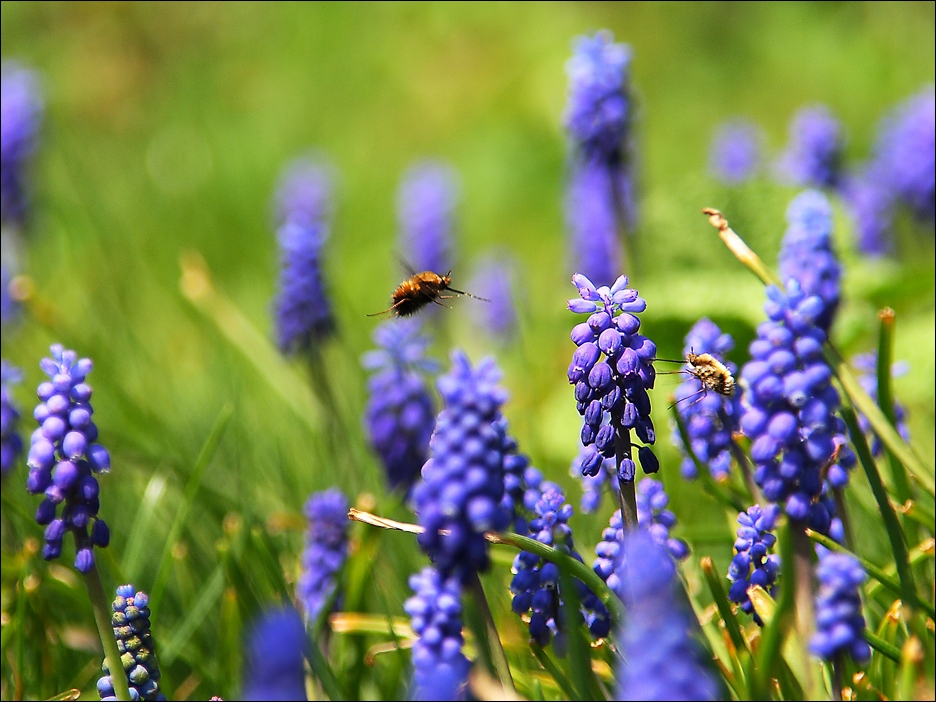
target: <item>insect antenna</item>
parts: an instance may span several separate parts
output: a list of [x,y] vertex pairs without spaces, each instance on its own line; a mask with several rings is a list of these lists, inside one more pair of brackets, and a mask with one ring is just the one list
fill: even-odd
[[676,406],[681,402],[688,400],[697,396],[701,395],[701,397],[697,397],[694,401],[687,406],[687,408],[690,407],[699,402],[705,397],[707,396],[707,388],[704,384],[701,389],[683,398],[672,403],[669,407],[671,409]]
[[[458,295],[462,295],[466,296],[483,301],[490,302],[492,301],[489,299],[474,295],[470,293],[449,287],[444,288]],[[447,297],[446,295],[441,297]]]

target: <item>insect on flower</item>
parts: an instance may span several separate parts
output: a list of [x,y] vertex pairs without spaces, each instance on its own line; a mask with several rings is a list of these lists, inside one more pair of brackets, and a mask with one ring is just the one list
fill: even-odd
[[[392,304],[388,309],[366,316],[377,316],[388,313],[392,313],[399,317],[411,316],[419,312],[422,308],[431,303],[446,307],[439,299],[447,299],[463,295],[487,302],[491,300],[459,290],[450,287],[451,277],[451,271],[442,276],[432,271],[424,271],[419,273],[411,272],[411,276],[399,284],[392,294]],[[446,295],[445,292],[456,293],[453,295]]]
[[726,397],[730,397],[734,394],[735,386],[735,381],[731,372],[723,363],[709,353],[697,354],[691,351],[686,356],[685,362],[666,359],[654,359],[660,361],[676,363],[684,363],[689,367],[673,372],[686,373],[699,381],[702,386],[699,391],[683,399],[689,399],[698,395],[705,396],[710,390]]

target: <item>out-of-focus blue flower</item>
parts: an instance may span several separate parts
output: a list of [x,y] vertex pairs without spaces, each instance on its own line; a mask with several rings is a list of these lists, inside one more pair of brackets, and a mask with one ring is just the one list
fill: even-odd
[[18,316],[20,309],[20,304],[14,297],[10,288],[13,278],[13,273],[4,260],[0,268],[0,323],[7,325],[14,321]]
[[[676,524],[675,514],[667,509],[668,497],[661,482],[645,477],[637,486],[636,499],[639,527],[649,533],[654,542],[664,547],[671,557],[678,561],[685,560],[689,554],[689,546],[685,541],[670,536],[670,531]],[[604,529],[601,541],[595,546],[596,558],[593,564],[593,569],[620,598],[622,595],[622,586],[618,574],[619,570],[617,563],[621,557],[621,545],[624,539],[624,527],[619,508],[611,516],[608,527]]]
[[375,329],[373,337],[380,349],[368,352],[362,358],[363,366],[375,372],[368,380],[369,399],[365,413],[365,431],[371,444],[382,461],[391,488],[409,491],[428,456],[430,439],[435,421],[434,403],[424,376],[438,371],[438,363],[424,356],[430,339],[421,333],[421,323],[414,319],[394,319],[383,323]]
[[833,660],[838,654],[847,653],[858,663],[870,660],[871,650],[864,638],[865,620],[862,614],[861,602],[858,588],[868,577],[857,559],[846,553],[820,552],[820,558],[816,573],[820,584],[816,600],[816,631],[810,642],[810,652],[828,661]]
[[527,532],[529,518],[542,494],[543,476],[539,470],[531,465],[528,456],[519,452],[517,443],[507,432],[507,421],[501,416],[492,424],[500,437],[503,460],[504,480],[504,494],[501,505],[509,517],[510,526],[515,532],[523,534]]
[[873,164],[856,173],[850,174],[844,178],[840,190],[843,198],[846,203],[856,231],[858,250],[867,255],[877,257],[892,253],[894,244],[890,229],[893,222],[895,197],[878,173],[879,167]]
[[406,172],[398,194],[398,212],[401,252],[404,258],[417,272],[430,271],[445,274],[451,267],[453,216],[458,197],[458,181],[454,170],[443,162],[427,160],[414,165]]
[[490,563],[484,531],[500,531],[508,527],[511,517],[504,505],[503,439],[495,423],[500,418],[499,409],[507,395],[498,385],[500,374],[492,359],[486,359],[473,369],[465,354],[456,350],[452,355],[452,368],[450,373],[441,377],[437,384],[445,405],[438,418],[430,443],[431,457],[422,468],[422,479],[413,488],[413,499],[419,523],[426,530],[418,536],[419,545],[430,556],[443,579],[455,574],[462,582],[474,571],[485,571]]
[[28,161],[34,150],[43,109],[39,94],[37,77],[34,72],[14,62],[4,62],[0,71],[0,161],[0,217],[4,225],[22,225],[27,213],[27,202],[25,190],[25,171]]
[[737,516],[739,526],[734,546],[735,554],[729,566],[727,578],[732,582],[728,595],[729,600],[740,604],[743,611],[753,615],[754,619],[760,626],[764,624],[754,609],[747,592],[750,586],[759,585],[773,597],[776,590],[776,581],[780,572],[780,557],[769,552],[777,540],[773,533],[780,508],[775,504],[763,509],[757,504]]
[[247,669],[242,696],[243,700],[270,701],[306,700],[305,677],[303,661],[308,644],[302,618],[291,606],[267,611],[253,628],[248,639]]
[[588,320],[573,327],[571,337],[577,348],[568,369],[568,381],[573,384],[577,408],[584,419],[580,442],[590,450],[581,460],[582,475],[596,475],[603,459],[615,456],[618,443],[624,446],[619,478],[633,482],[635,466],[632,456],[631,430],[644,445],[639,447],[638,456],[645,473],[655,473],[660,466],[650,447],[655,441],[655,432],[650,415],[651,406],[647,390],[654,386],[656,347],[653,342],[639,333],[640,321],[636,314],[646,310],[646,301],[634,290],[627,287],[627,276],[619,276],[612,287],[596,287],[585,275],[575,274],[572,280],[581,297],[568,301],[568,310],[580,314],[590,314]]
[[499,340],[508,341],[517,334],[517,315],[514,283],[513,278],[515,267],[511,256],[504,251],[498,254],[486,256],[479,262],[476,273],[471,278],[465,289],[478,296],[490,300],[487,304],[470,306],[470,315],[477,325]]
[[[93,365],[89,359],[79,359],[74,351],[65,349],[58,343],[49,348],[53,358],[44,358],[39,365],[50,379],[38,386],[37,393],[41,401],[34,411],[34,416],[40,426],[33,432],[28,459],[27,492],[46,495],[36,511],[36,523],[46,527],[43,558],[50,560],[60,557],[66,532],[73,532],[76,544],[75,568],[86,574],[94,565],[93,546],[106,547],[111,536],[106,524],[99,516],[99,485],[95,475],[110,468],[110,457],[106,449],[97,443],[98,431],[92,419],[93,409],[90,403],[92,389],[84,382]],[[62,505],[61,515],[57,517],[58,505]]]
[[777,165],[781,176],[795,185],[828,188],[836,187],[839,183],[841,175],[841,164],[844,141],[840,124],[827,107],[820,105],[800,109],[794,116],[790,126],[790,141]]
[[22,440],[18,433],[19,412],[13,401],[11,389],[12,384],[21,382],[22,378],[20,371],[3,360],[0,366],[0,377],[2,377],[2,389],[0,389],[0,471],[4,477],[10,472],[23,449]]
[[[852,365],[858,373],[857,377],[862,387],[875,402],[877,401],[877,351],[853,356]],[[896,428],[903,439],[908,442],[910,438],[909,426],[906,420],[907,411],[903,404],[894,399],[894,411],[896,422]],[[860,425],[865,434],[871,438],[871,448],[873,456],[880,456],[883,447],[881,440],[873,430],[869,421],[864,414],[859,413],[858,417]],[[909,370],[908,365],[904,362],[899,362],[892,365],[891,372],[892,377],[899,377]]]
[[[533,553],[522,551],[514,559],[512,570],[514,576],[509,587],[513,594],[512,607],[514,612],[528,618],[530,638],[542,646],[548,645],[552,637],[556,636],[556,648],[561,651],[565,650],[566,641],[564,605],[560,595],[558,567],[554,563],[544,561]],[[568,520],[573,511],[560,487],[545,481],[536,503],[532,507],[528,535],[540,542],[565,553],[582,562],[581,556],[574,548],[572,533]],[[610,631],[610,615],[598,598],[579,581],[574,580],[576,591],[581,603],[586,623],[593,637],[597,639],[608,635]]]
[[330,174],[324,167],[309,160],[301,159],[290,165],[284,173],[276,195],[276,210],[278,221],[277,237],[280,249],[279,293],[275,302],[277,344],[283,353],[307,352],[314,349],[334,332],[335,324],[322,276],[321,249],[328,235],[330,214],[331,182]]
[[788,227],[784,235],[779,256],[779,272],[782,280],[796,278],[805,296],[817,295],[822,301],[825,308],[816,316],[815,324],[827,334],[839,305],[840,291],[841,267],[833,250],[832,234],[833,226],[833,210],[825,195],[815,190],[806,190],[791,201],[786,213]]
[[590,448],[580,445],[579,452],[570,464],[570,475],[581,479],[583,493],[580,505],[582,512],[588,514],[594,512],[600,507],[604,494],[609,490],[616,490],[615,479],[617,474],[614,458],[602,458],[594,475],[583,475],[583,462],[589,459],[592,452]]
[[655,542],[647,532],[641,529],[628,533],[623,544],[623,552],[627,556],[618,564],[618,576],[621,582],[627,614],[619,640],[623,656],[619,671],[616,700],[713,700],[718,696],[718,687],[709,670],[702,665],[701,651],[690,635],[691,616],[676,595],[676,568],[665,549]]
[[[696,377],[689,375],[677,388],[674,394],[677,409],[689,435],[694,453],[716,479],[723,479],[728,475],[731,464],[730,450],[733,432],[737,430],[738,415],[740,411],[738,394],[730,397],[707,391]],[[684,353],[709,354],[726,365],[733,376],[737,369],[734,364],[725,360],[724,355],[733,348],[734,342],[729,334],[721,332],[717,325],[707,318],[702,318],[692,328],[685,338]],[[683,454],[681,471],[684,478],[694,480],[697,476],[696,465],[685,452],[678,431],[671,431],[671,439]]]
[[302,557],[302,571],[296,586],[296,594],[308,621],[314,624],[320,619],[329,604],[337,586],[337,577],[347,557],[348,548],[347,531],[349,502],[339,489],[331,489],[310,495],[305,507],[305,515],[308,521],[306,536],[306,547]]
[[404,608],[411,618],[412,629],[420,637],[414,645],[412,658],[414,671],[412,698],[416,700],[464,700],[470,663],[463,653],[461,587],[458,579],[454,576],[444,580],[435,568],[427,567],[421,573],[410,576],[409,583],[415,594],[406,601]]
[[824,359],[821,347],[826,335],[814,324],[826,307],[819,296],[805,296],[795,279],[790,279],[785,294],[772,285],[767,288],[768,300],[764,308],[769,320],[758,327],[757,337],[750,345],[751,360],[742,369],[741,377],[744,388],[740,429],[752,439],[751,458],[755,465],[754,478],[768,501],[783,505],[787,514],[795,520],[807,521],[810,528],[828,535],[831,525],[830,502],[818,499],[823,492],[823,472],[831,487],[842,488],[848,484],[848,471],[857,461],[847,444],[844,423],[834,415],[841,399],[831,382],[832,373]]
[[570,172],[565,207],[575,270],[602,284],[611,283],[621,262],[621,249],[618,237],[634,223],[633,158],[630,131],[632,101],[629,91],[630,47],[615,42],[610,31],[601,31],[592,36],[580,36],[575,41],[573,55],[567,63],[569,86],[565,123],[571,147]]
[[874,158],[886,186],[899,197],[919,220],[932,225],[936,216],[936,95],[930,87],[901,104],[881,122]]
[[726,184],[737,184],[748,180],[757,174],[762,164],[762,153],[764,138],[762,129],[752,121],[741,117],[723,123],[716,129],[710,150],[709,167],[714,176]]
[[[167,700],[161,692],[158,684],[161,676],[155,652],[155,642],[152,636],[148,594],[136,590],[132,584],[118,586],[113,604],[112,625],[132,698],[146,700]],[[105,659],[103,669],[106,674],[97,681],[97,689],[102,700],[117,700],[110,673]]]

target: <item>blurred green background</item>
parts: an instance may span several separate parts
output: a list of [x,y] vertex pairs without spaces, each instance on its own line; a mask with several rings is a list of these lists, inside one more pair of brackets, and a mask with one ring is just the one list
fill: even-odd
[[[396,260],[396,192],[402,172],[418,157],[441,157],[456,167],[462,183],[455,235],[455,281],[466,280],[479,256],[498,245],[516,254],[521,336],[513,345],[501,346],[472,328],[463,299],[434,322],[437,358],[462,345],[473,359],[496,353],[512,397],[504,410],[523,451],[578,504],[579,488],[567,472],[581,426],[564,373],[571,353],[567,251],[561,205],[567,151],[561,124],[571,39],[603,27],[633,48],[640,221],[625,272],[648,303],[642,326],[667,358],[677,357],[690,324],[706,314],[735,335],[738,365],[761,317],[762,287],[729,255],[699,210],[716,206],[770,266],[775,264],[787,203],[798,192],[764,178],[738,188],[721,187],[706,171],[713,127],[726,118],[747,114],[766,129],[772,154],[785,144],[789,117],[802,105],[823,102],[844,122],[850,164],[867,158],[878,120],[890,107],[934,81],[934,5],[930,3],[587,3],[159,4],[155,3],[2,3],[2,53],[40,71],[46,111],[31,179],[33,214],[26,237],[25,272],[35,281],[36,297],[19,325],[3,333],[3,357],[24,369],[25,381],[16,391],[28,433],[40,358],[56,340],[93,359],[94,404],[102,441],[113,453],[113,469],[102,485],[102,514],[115,534],[105,560],[105,582],[130,581],[148,591],[197,456],[223,406],[233,406],[233,418],[209,466],[173,559],[156,631],[176,695],[231,694],[236,685],[238,623],[294,576],[301,540],[301,508],[309,492],[337,484],[353,496],[369,491],[377,512],[406,519],[400,499],[386,496],[380,468],[364,444],[360,421],[366,397],[359,360],[376,322],[363,315],[382,309],[401,276]],[[285,163],[311,150],[333,163],[337,174],[335,219],[324,265],[341,332],[325,355],[344,433],[335,447],[304,386],[302,365],[264,365],[266,348],[245,356],[244,329],[217,324],[180,293],[180,257],[201,254],[217,288],[263,337],[270,338],[277,255],[269,198]],[[837,247],[845,263],[844,303],[832,337],[847,356],[876,344],[876,309],[888,304],[897,311],[897,358],[910,361],[911,372],[896,381],[897,396],[908,408],[915,445],[931,464],[934,448],[934,247],[932,233],[900,220],[895,258],[870,263],[855,252],[850,222],[837,201]],[[4,614],[12,601],[6,567],[28,569],[73,603],[47,633],[51,644],[28,653],[49,672],[32,692],[49,696],[69,684],[87,688],[95,674],[85,644],[62,635],[91,625],[73,577],[36,559],[13,560],[25,537],[42,535],[30,519],[36,501],[20,489],[27,470],[21,465],[4,484]],[[729,520],[718,505],[678,475],[678,457],[668,440],[666,408],[678,378],[662,376],[653,396],[664,482],[694,556],[712,554],[723,571],[730,553]],[[387,534],[368,585],[393,615],[401,615],[406,575],[424,562],[413,541]],[[577,542],[588,563],[609,508],[574,520]],[[863,476],[851,496],[860,519],[875,519]],[[508,569],[501,565],[493,581],[506,611]],[[868,556],[885,547],[877,535],[867,544]],[[520,642],[519,622],[505,617],[504,624]]]

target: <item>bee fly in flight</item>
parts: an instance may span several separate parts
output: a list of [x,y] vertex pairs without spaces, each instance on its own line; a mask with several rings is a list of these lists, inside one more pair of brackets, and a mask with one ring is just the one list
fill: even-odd
[[[463,295],[487,302],[490,300],[450,287],[451,277],[451,271],[444,275],[440,275],[432,271],[424,271],[419,273],[412,272],[411,276],[399,284],[392,294],[392,303],[389,309],[366,316],[377,316],[388,313],[394,314],[398,317],[404,317],[413,315],[419,312],[422,308],[431,303],[447,307],[438,300],[456,297]],[[455,294],[446,296],[445,292],[450,292]]]
[[686,373],[695,378],[701,383],[702,387],[699,391],[683,399],[689,399],[697,395],[705,396],[709,390],[726,397],[730,397],[734,394],[735,382],[730,370],[720,361],[709,353],[694,354],[691,350],[686,356],[685,361],[670,361],[666,359],[654,359],[667,362],[684,363],[689,367],[676,372]]

